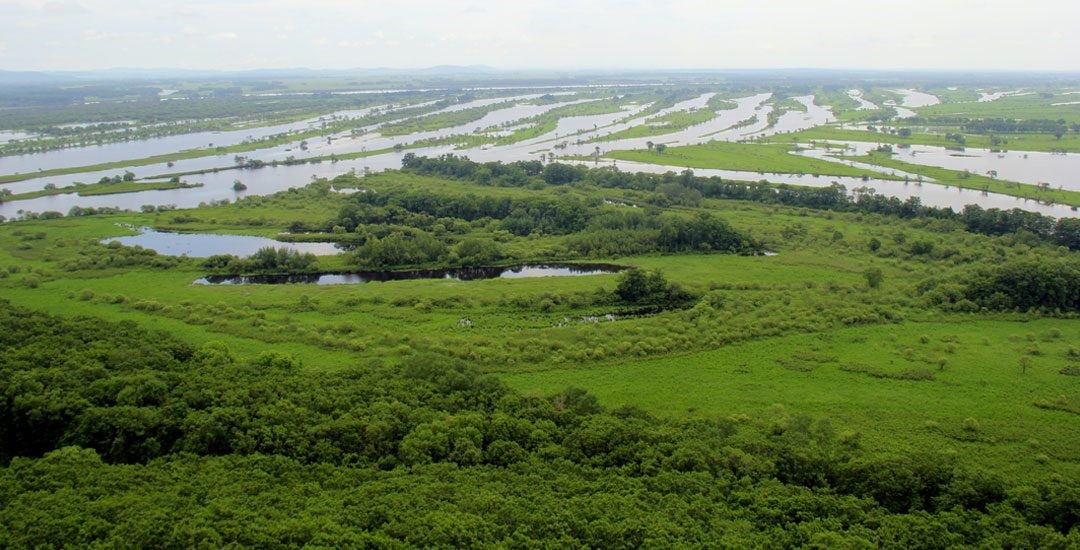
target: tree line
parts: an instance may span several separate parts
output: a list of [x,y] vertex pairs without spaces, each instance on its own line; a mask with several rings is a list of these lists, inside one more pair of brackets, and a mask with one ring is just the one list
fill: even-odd
[[[588,168],[584,166],[549,164],[542,169],[559,173],[559,185],[584,182],[606,188],[616,188],[657,193],[651,200],[659,205],[692,203],[696,194],[704,198],[747,201],[824,210],[881,214],[903,218],[929,218],[956,222],[969,232],[993,235],[1012,233],[1030,233],[1040,239],[1062,245],[1074,250],[1080,249],[1080,232],[1076,220],[1069,218],[1058,219],[1018,208],[1006,210],[968,205],[960,213],[950,208],[924,206],[916,196],[903,200],[876,194],[872,189],[858,188],[849,193],[845,186],[836,183],[826,187],[807,187],[761,182],[729,181],[717,176],[699,177],[689,170],[679,173],[652,174],[624,172],[607,168]],[[436,159],[417,157],[403,161],[403,170],[423,174],[434,174],[471,180],[482,166],[493,171],[505,166],[514,167],[521,163],[473,163],[467,159],[444,154]],[[539,174],[532,179],[532,183],[546,183]]]

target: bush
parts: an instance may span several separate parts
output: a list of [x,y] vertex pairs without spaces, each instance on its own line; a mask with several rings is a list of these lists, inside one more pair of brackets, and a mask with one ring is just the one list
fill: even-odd
[[684,304],[694,298],[691,294],[683,289],[676,283],[669,283],[660,271],[647,271],[637,268],[633,268],[623,273],[620,277],[614,294],[621,300],[628,303],[638,305],[653,305],[663,307],[674,307]]
[[884,279],[883,271],[879,268],[873,267],[865,270],[863,274],[870,288],[879,288]]

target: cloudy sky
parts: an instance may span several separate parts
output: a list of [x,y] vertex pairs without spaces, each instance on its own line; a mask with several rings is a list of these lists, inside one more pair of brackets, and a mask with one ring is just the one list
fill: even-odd
[[211,69],[396,67],[414,68],[445,64],[484,64],[499,68],[761,68],[796,67],[833,68],[1028,69],[1080,70],[1079,2],[1075,0],[908,0],[899,2],[832,0],[376,0],[0,0],[0,69],[19,70],[89,69],[123,67]]

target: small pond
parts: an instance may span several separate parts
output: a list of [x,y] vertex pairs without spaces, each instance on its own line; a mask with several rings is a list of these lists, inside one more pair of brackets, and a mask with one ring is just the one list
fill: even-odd
[[397,271],[361,271],[346,273],[267,275],[234,276],[220,275],[211,275],[196,280],[193,284],[206,285],[283,284],[306,284],[329,285],[421,279],[436,279],[473,280],[503,278],[525,278],[571,276],[581,276],[622,272],[626,267],[609,264],[539,264],[502,267],[474,267]]
[[160,254],[175,256],[184,255],[201,258],[225,254],[243,257],[249,256],[266,247],[290,249],[302,253],[311,253],[317,255],[335,255],[344,250],[336,244],[329,242],[284,242],[264,237],[244,235],[160,232],[147,228],[137,228],[141,233],[137,235],[105,239],[102,243],[117,242],[127,246],[138,246],[156,251]]

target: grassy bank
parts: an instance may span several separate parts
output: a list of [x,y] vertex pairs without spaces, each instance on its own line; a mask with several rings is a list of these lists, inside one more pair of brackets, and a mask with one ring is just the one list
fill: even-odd
[[889,177],[871,170],[855,168],[838,163],[791,154],[793,147],[779,144],[772,145],[750,144],[714,141],[703,145],[668,147],[663,153],[646,150],[622,150],[606,153],[603,157],[615,159],[688,168],[711,168],[766,173],[814,174],[839,176],[885,178]]

